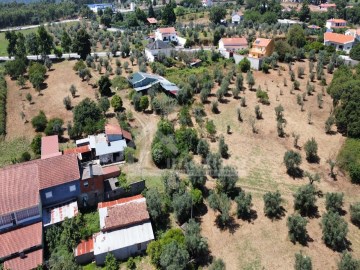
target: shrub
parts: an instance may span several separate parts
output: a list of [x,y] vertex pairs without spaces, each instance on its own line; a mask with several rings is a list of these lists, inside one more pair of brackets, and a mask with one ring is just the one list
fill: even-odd
[[36,134],[31,143],[31,148],[32,150],[36,155],[40,155],[41,153],[41,138],[42,138],[41,134]]
[[61,136],[63,133],[63,120],[59,118],[52,118],[54,119],[50,119],[44,131],[47,136],[52,135],[57,135]]
[[298,167],[301,163],[301,156],[299,153],[292,150],[290,150],[286,152],[284,156],[284,162],[287,169],[288,174],[295,177],[299,170],[299,167]]
[[111,82],[113,87],[118,90],[122,90],[128,88],[129,86],[128,80],[125,77],[121,76],[115,76],[112,80]]
[[111,105],[114,109],[114,111],[120,111],[122,107],[123,103],[121,97],[115,94],[112,98],[111,101]]
[[239,67],[241,71],[241,72],[245,73],[249,71],[251,66],[250,62],[247,58],[243,58],[239,63]]
[[359,227],[360,227],[360,202],[357,202],[357,203],[350,205],[350,212],[351,222]]
[[309,162],[318,162],[319,158],[317,154],[318,146],[316,141],[315,138],[311,138],[313,139],[307,141],[304,146],[304,147],[306,154],[306,158],[308,161]]
[[71,110],[72,106],[70,97],[68,96],[63,99],[63,103],[66,109],[67,110]]
[[338,270],[356,270],[360,269],[360,261],[352,258],[352,257],[351,253],[347,252],[344,252],[341,257],[341,259],[339,263],[338,264]]
[[128,163],[134,163],[135,159],[134,154],[135,156],[135,151],[134,149],[130,147],[126,147],[124,151],[125,161]]
[[41,132],[45,130],[47,123],[47,119],[45,113],[42,111],[40,111],[38,115],[32,118],[31,122],[33,127],[37,132]]
[[342,193],[326,193],[326,210],[328,211],[332,211],[340,213],[342,209],[343,203],[344,194]]
[[283,213],[283,209],[281,205],[282,201],[281,195],[279,191],[275,191],[277,192],[268,192],[263,196],[264,202],[264,209],[265,215],[272,219],[275,218],[279,218]]
[[257,88],[256,95],[256,96],[262,104],[270,104],[269,99],[267,92],[262,90],[259,88],[258,90]]
[[307,240],[307,233],[306,226],[308,222],[306,219],[299,215],[292,215],[288,217],[287,224],[289,230],[288,234],[290,239],[293,243],[297,242],[297,241],[302,244],[306,244]]
[[301,253],[296,253],[295,256],[295,270],[312,270],[312,265],[311,258],[307,256],[303,256]]
[[316,204],[315,206],[316,200],[316,192],[314,186],[310,184],[308,184],[298,188],[297,192],[294,195],[294,209],[299,211],[303,215],[312,215],[315,210],[316,210]]
[[219,173],[217,185],[218,189],[227,194],[233,191],[235,187],[236,183],[239,179],[238,174],[235,168],[230,166],[223,166],[225,167],[221,168]]
[[236,196],[235,201],[237,204],[237,216],[240,218],[246,219],[250,217],[251,216],[252,198],[251,194],[249,193],[246,194],[244,191],[241,191],[237,197]]
[[346,238],[348,231],[348,226],[346,222],[338,213],[330,211],[330,212],[324,214],[322,218],[322,230],[323,236],[322,238],[326,245],[333,249],[334,250],[340,250],[344,249],[347,245],[346,242]]
[[0,136],[4,136],[6,133],[6,108],[7,90],[7,85],[5,80],[1,73],[0,76]]

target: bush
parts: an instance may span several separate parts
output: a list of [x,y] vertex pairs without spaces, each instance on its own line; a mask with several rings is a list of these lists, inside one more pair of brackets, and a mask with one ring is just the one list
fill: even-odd
[[36,134],[31,143],[31,148],[32,150],[36,155],[40,155],[41,153],[41,138],[42,138],[41,134]]
[[295,270],[312,270],[312,265],[311,258],[307,256],[304,256],[300,253],[296,253],[298,254],[295,254]]
[[294,209],[299,211],[303,215],[312,215],[313,213],[316,209],[316,204],[315,206],[316,200],[316,193],[314,186],[310,184],[308,184],[298,188],[297,192],[294,195]]
[[257,89],[256,94],[256,96],[262,104],[266,104],[266,105],[270,104],[268,95],[266,91],[262,91],[261,89]]
[[37,132],[41,132],[45,130],[47,123],[47,119],[45,113],[42,111],[40,111],[38,115],[32,118],[31,122],[33,127]]
[[54,118],[50,119],[44,131],[47,136],[53,135],[57,135],[61,136],[64,132],[63,127],[64,122],[62,119],[58,118]]
[[239,63],[239,67],[241,71],[241,72],[245,73],[249,71],[251,66],[250,62],[247,58],[243,58]]
[[342,211],[344,194],[342,193],[326,193],[326,210],[328,211],[332,211],[340,213]]
[[352,258],[352,257],[351,253],[347,252],[344,252],[341,257],[341,259],[339,263],[338,264],[338,270],[356,270],[360,269],[360,261]]
[[225,167],[221,168],[219,173],[217,185],[218,187],[218,189],[227,194],[233,191],[235,187],[236,183],[239,179],[238,174],[235,168],[230,166],[223,166]]
[[322,218],[322,230],[323,236],[322,238],[325,244],[334,250],[342,250],[347,247],[347,242],[346,238],[348,231],[348,226],[346,222],[337,212],[329,212],[324,214]]
[[121,90],[129,88],[129,84],[127,79],[125,77],[121,76],[115,76],[112,80],[111,82],[113,87],[118,90]]
[[130,270],[132,270],[136,269],[136,263],[133,257],[132,257],[128,258],[128,259],[126,263],[126,268]]
[[72,106],[71,104],[71,100],[69,96],[68,96],[63,99],[63,103],[66,109],[67,110],[71,110]]
[[226,269],[225,264],[222,259],[217,259],[215,260],[214,260],[212,264],[209,266],[209,270],[224,270]]
[[360,44],[356,44],[350,51],[350,57],[351,59],[360,61]]
[[292,176],[297,176],[300,170],[298,166],[301,164],[301,156],[299,153],[292,150],[290,150],[286,152],[284,156],[284,162],[287,169],[287,173]]
[[350,212],[351,222],[359,227],[360,227],[360,202],[357,202],[357,203],[350,205]]
[[126,147],[124,151],[125,161],[130,164],[135,162],[135,156],[134,158],[135,152],[135,150],[134,149],[130,147]]
[[120,111],[122,107],[123,103],[121,97],[115,94],[112,98],[111,101],[111,105],[114,109],[114,111]]
[[263,196],[264,202],[264,211],[266,216],[272,219],[275,218],[279,218],[283,213],[283,208],[281,205],[282,201],[281,195],[279,191],[275,191],[277,192],[268,192]]
[[250,218],[251,214],[252,201],[252,197],[249,193],[247,194],[243,191],[242,190],[236,198],[235,197],[235,201],[237,204],[237,216],[240,218],[246,219]]
[[308,235],[307,234],[306,226],[308,222],[306,219],[299,215],[292,215],[288,217],[287,224],[289,231],[289,237],[290,239],[293,243],[298,242],[302,244],[306,244]]
[[319,158],[317,154],[318,146],[316,141],[315,138],[311,138],[313,139],[307,141],[304,146],[304,149],[306,153],[306,158],[308,161],[309,162],[318,162],[319,160]]

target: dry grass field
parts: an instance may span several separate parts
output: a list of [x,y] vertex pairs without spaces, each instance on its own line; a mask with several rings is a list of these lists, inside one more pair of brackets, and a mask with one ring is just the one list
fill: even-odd
[[[308,61],[293,64],[295,74],[299,65],[305,67],[305,76],[301,79],[296,78],[300,83],[300,89],[290,93],[291,83],[287,65],[283,65],[284,70],[280,75],[272,69],[268,75],[254,70],[255,90],[259,86],[269,94],[270,105],[263,105],[258,102],[255,91],[250,91],[246,84],[246,74],[244,74],[245,92],[239,95],[246,98],[247,107],[241,107],[244,122],[238,122],[236,111],[240,106],[240,99],[235,99],[230,95],[225,97],[225,102],[219,104],[220,114],[213,114],[210,109],[210,104],[205,104],[206,118],[214,121],[217,129],[217,136],[224,135],[225,141],[229,146],[230,157],[222,162],[226,165],[232,165],[237,168],[240,178],[238,185],[253,196],[253,208],[258,216],[250,223],[235,218],[235,204],[231,212],[236,220],[232,229],[220,230],[215,223],[216,213],[209,208],[206,214],[201,217],[202,234],[207,238],[212,256],[223,259],[228,269],[293,269],[294,254],[300,250],[305,254],[311,256],[314,269],[335,269],[340,255],[330,249],[322,242],[321,217],[325,211],[325,197],[318,198],[317,204],[319,212],[319,217],[311,219],[307,227],[311,240],[306,247],[292,244],[288,238],[286,222],[287,216],[293,213],[293,194],[299,186],[308,183],[307,179],[294,179],[288,176],[283,161],[284,152],[293,148],[292,132],[300,134],[299,146],[303,161],[301,167],[304,171],[317,172],[321,175],[320,183],[315,183],[316,187],[323,192],[344,192],[345,196],[344,210],[348,211],[349,204],[359,200],[360,187],[351,184],[345,173],[337,170],[337,182],[329,177],[329,165],[325,162],[329,158],[335,158],[345,140],[341,134],[335,133],[331,135],[325,134],[324,124],[332,109],[332,101],[329,95],[325,94],[322,110],[317,107],[317,94],[322,92],[322,87],[318,81],[314,82],[316,92],[305,101],[303,112],[297,104],[296,95],[304,93],[308,79]],[[78,104],[85,96],[95,100],[95,90],[87,82],[83,82],[72,69],[75,61],[65,61],[53,65],[53,70],[48,73],[49,77],[45,81],[48,85],[39,97],[28,81],[26,89],[20,90],[15,81],[7,80],[9,88],[8,103],[7,140],[11,140],[21,135],[31,139],[35,133],[30,123],[24,123],[20,116],[22,110],[25,114],[28,121],[42,109],[48,117],[60,117],[66,122],[72,120],[72,113],[64,109],[63,98],[69,94],[69,85],[74,84],[78,90],[79,97],[72,99],[73,105]],[[151,142],[156,130],[156,125],[160,117],[150,113],[135,112],[128,98],[128,89],[117,92],[122,96],[125,109],[132,110],[134,118],[130,125],[135,128],[138,162],[131,165],[126,165],[122,168],[132,180],[147,179],[147,186],[152,187],[161,185],[159,177],[163,172],[155,167],[151,159]],[[280,190],[284,200],[283,205],[287,213],[281,220],[273,221],[264,216],[262,195],[266,192]],[[360,259],[360,230],[349,222],[349,213],[344,216],[349,225],[348,237],[353,256]],[[313,137],[317,140],[320,160],[319,164],[309,164],[305,158],[305,152],[302,148],[305,142]],[[276,128],[275,107],[280,104],[284,107],[284,116],[287,121],[284,138],[278,137]],[[255,105],[259,105],[263,114],[263,119],[256,120],[257,134],[253,133],[249,121],[250,117],[255,116],[254,109]],[[147,257],[140,261],[142,269],[151,269]],[[29,91],[32,95],[34,104],[29,104],[24,97]],[[215,182],[209,178],[206,187],[211,188],[215,187]],[[93,78],[91,82],[95,82],[100,75],[92,70]],[[217,152],[218,142],[213,142],[210,149]],[[327,83],[331,82],[331,76],[325,71]],[[170,120],[176,120],[176,112],[169,116]],[[308,124],[308,115],[311,111],[312,124]],[[231,128],[231,134],[225,133],[229,124]],[[213,101],[217,98],[213,95],[209,100]],[[135,73],[138,69],[130,66]],[[284,86],[284,76],[288,85]],[[214,94],[219,86],[214,86]],[[110,117],[109,122],[117,119]]]

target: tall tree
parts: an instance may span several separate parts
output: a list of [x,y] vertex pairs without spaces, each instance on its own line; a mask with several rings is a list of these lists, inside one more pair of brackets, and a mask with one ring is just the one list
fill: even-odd
[[17,41],[15,55],[16,58],[22,59],[26,60],[26,52],[27,54],[26,48],[26,44],[25,37],[20,31],[17,35]]
[[42,55],[46,55],[50,54],[52,49],[53,49],[53,38],[47,31],[43,25],[42,25],[38,28],[39,44],[39,51]]
[[35,55],[37,56],[39,53],[39,37],[35,33],[31,33],[26,36],[26,45],[27,49],[30,54]]
[[68,53],[69,53],[71,48],[72,42],[71,38],[70,37],[67,32],[67,31],[64,30],[61,37],[61,46],[63,50],[63,52]]
[[85,60],[88,54],[89,55],[91,51],[91,46],[90,37],[89,35],[84,28],[81,28],[77,33],[73,41],[72,47],[73,51],[79,54],[81,58],[81,59]]
[[301,9],[299,13],[299,17],[300,21],[304,22],[308,20],[309,18],[310,20],[310,15],[311,15],[309,6],[309,2],[306,0],[304,1],[303,1]]
[[176,21],[176,16],[174,10],[173,5],[169,3],[169,4],[166,5],[162,12],[162,23],[165,25],[173,25]]
[[13,31],[7,31],[5,34],[5,39],[8,40],[8,46],[7,48],[8,56],[11,57],[15,55],[17,42],[17,36],[15,32]]
[[155,17],[155,13],[153,7],[153,6],[151,3],[148,11],[148,17],[150,18],[154,18]]
[[210,11],[210,13],[209,18],[212,23],[216,24],[220,23],[220,22],[224,17],[225,19],[226,13],[226,9],[221,6],[213,6]]

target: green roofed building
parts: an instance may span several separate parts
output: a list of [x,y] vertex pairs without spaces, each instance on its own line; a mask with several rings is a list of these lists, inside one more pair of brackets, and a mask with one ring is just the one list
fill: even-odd
[[168,92],[176,96],[179,89],[174,83],[172,83],[161,76],[158,75],[145,73],[141,72],[137,72],[128,77],[128,80],[134,89],[134,90],[138,92],[147,90],[154,85],[158,84],[162,87],[161,88]]

